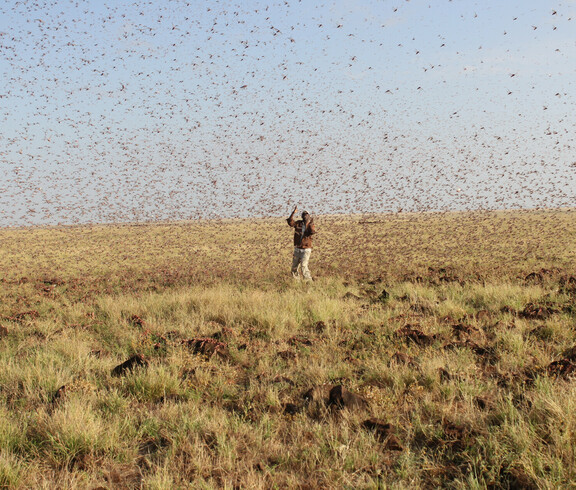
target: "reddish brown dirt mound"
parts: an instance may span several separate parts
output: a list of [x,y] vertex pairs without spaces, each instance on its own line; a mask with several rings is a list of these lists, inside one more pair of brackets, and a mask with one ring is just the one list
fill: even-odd
[[545,319],[558,312],[559,311],[548,306],[529,303],[525,307],[521,313],[520,311],[520,316],[524,318],[531,319],[536,319],[541,320]]
[[228,348],[226,343],[220,342],[213,338],[196,338],[194,339],[188,339],[181,342],[190,349],[195,354],[199,354],[204,355],[210,358],[216,354],[222,357],[228,357]]
[[420,346],[426,346],[431,344],[437,339],[437,335],[429,335],[424,333],[420,330],[409,324],[408,324],[403,327],[395,332],[395,336],[408,340]]
[[292,346],[302,345],[306,346],[310,346],[314,343],[309,339],[305,337],[299,336],[295,336],[288,339],[288,344]]
[[452,332],[458,340],[469,340],[477,343],[481,343],[485,341],[486,337],[483,331],[470,325],[460,323],[452,325]]
[[548,365],[547,370],[548,374],[552,376],[565,378],[570,377],[576,375],[576,364],[568,359],[560,359],[562,360],[555,361]]

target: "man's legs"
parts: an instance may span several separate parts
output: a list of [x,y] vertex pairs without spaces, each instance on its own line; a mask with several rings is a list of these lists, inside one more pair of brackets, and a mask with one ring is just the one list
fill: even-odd
[[294,249],[294,250],[292,266],[291,270],[292,276],[294,279],[298,280],[300,279],[299,272],[299,267],[301,260],[301,254],[302,250],[297,248]]
[[301,261],[301,267],[303,276],[305,281],[312,281],[311,273],[310,272],[308,266],[309,261],[312,249],[304,249],[303,251],[302,249],[303,255]]

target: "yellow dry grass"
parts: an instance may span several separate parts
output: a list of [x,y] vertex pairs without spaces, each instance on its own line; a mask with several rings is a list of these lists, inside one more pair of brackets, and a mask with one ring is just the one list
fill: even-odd
[[[572,210],[320,217],[311,268],[316,280],[310,285],[290,281],[291,231],[282,219],[1,230],[0,357],[0,487],[208,488],[374,488],[381,487],[528,488],[569,486],[575,479],[576,385],[573,380],[575,333],[576,215]],[[325,385],[339,385],[364,399],[366,405],[340,407],[303,394],[326,392]],[[117,376],[112,369],[134,354],[141,354],[148,364]],[[364,422],[371,417],[390,424],[396,440],[380,436]],[[211,338],[225,350],[205,353],[192,340]]]

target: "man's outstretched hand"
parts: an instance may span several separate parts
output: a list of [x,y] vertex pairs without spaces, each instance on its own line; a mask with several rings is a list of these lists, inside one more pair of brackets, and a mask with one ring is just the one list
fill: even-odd
[[297,211],[298,210],[297,205],[294,207],[294,209],[292,213],[293,214],[295,214]]

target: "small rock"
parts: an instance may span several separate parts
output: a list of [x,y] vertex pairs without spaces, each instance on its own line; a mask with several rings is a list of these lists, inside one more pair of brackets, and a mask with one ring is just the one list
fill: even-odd
[[125,361],[121,364],[115,367],[112,371],[112,376],[120,376],[125,374],[128,372],[133,370],[138,367],[148,367],[148,362],[142,354],[136,354]]
[[378,300],[382,302],[386,302],[390,297],[390,295],[384,288],[378,297]]

